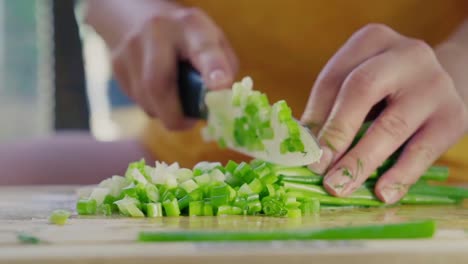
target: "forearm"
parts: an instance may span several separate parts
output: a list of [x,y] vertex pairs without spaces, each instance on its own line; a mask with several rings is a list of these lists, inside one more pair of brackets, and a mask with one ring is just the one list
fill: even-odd
[[148,17],[158,13],[159,12],[166,12],[176,7],[178,5],[174,1],[160,0],[135,0],[131,1],[127,0],[86,0],[85,18],[85,22],[94,28],[110,47],[114,47],[125,34],[131,31],[134,27],[144,23]]
[[436,47],[436,53],[441,64],[452,78],[456,87],[465,103],[468,107],[468,76],[467,72],[468,66],[468,20],[466,20],[447,40]]

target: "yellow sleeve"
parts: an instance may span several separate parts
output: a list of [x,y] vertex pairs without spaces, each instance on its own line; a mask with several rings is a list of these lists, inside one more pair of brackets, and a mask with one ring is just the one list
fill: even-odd
[[463,137],[457,144],[453,146],[445,153],[439,159],[436,163],[441,165],[448,166],[450,170],[450,174],[449,179],[450,182],[468,182],[468,136]]

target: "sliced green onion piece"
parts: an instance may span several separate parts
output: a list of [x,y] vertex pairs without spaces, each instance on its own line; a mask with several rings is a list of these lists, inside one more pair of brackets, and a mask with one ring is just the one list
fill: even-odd
[[110,189],[109,188],[97,187],[95,188],[94,188],[89,198],[95,200],[97,205],[98,205],[102,204],[106,196],[110,193]]
[[156,186],[152,184],[147,184],[145,187],[145,193],[149,201],[154,202],[158,202],[160,197],[159,197],[160,195],[158,190]]
[[92,215],[96,214],[97,205],[96,200],[92,199],[79,199],[76,206],[77,213],[80,215]]
[[287,217],[290,218],[300,218],[302,215],[301,209],[297,208],[290,208],[289,210],[288,208]]
[[180,184],[180,187],[184,189],[187,193],[190,193],[199,187],[197,183],[191,179],[188,180]]
[[189,206],[190,201],[190,197],[188,194],[178,200],[178,202],[179,210],[183,210]]
[[118,207],[120,212],[125,215],[133,217],[144,217],[144,216],[143,212],[139,209],[140,203],[138,199],[129,196],[125,196],[124,198],[115,202],[115,203]]
[[209,202],[204,202],[203,211],[203,215],[206,216],[213,216],[214,214],[214,212],[212,204]]
[[180,215],[180,211],[177,199],[173,198],[175,199],[169,200],[167,200],[163,202],[163,206],[167,216],[178,216]]
[[194,178],[195,182],[199,184],[200,185],[209,184],[211,182],[211,178],[209,174],[203,174]]
[[146,204],[147,214],[148,217],[151,218],[162,217],[163,215],[163,211],[162,206],[160,202],[156,202],[158,203],[150,203]]
[[102,204],[97,207],[97,213],[100,214],[105,215],[103,216],[108,216],[112,215],[113,210],[111,205],[109,204]]
[[191,201],[189,204],[189,216],[203,216],[204,202],[202,201]]
[[242,209],[238,207],[227,205],[223,205],[218,208],[217,215],[238,215],[242,214]]
[[320,204],[319,200],[315,199],[310,199],[310,198],[305,200],[301,203],[300,208],[302,212],[302,215],[305,216],[317,215],[320,211]]
[[54,210],[50,216],[49,218],[49,222],[56,225],[64,225],[67,221],[71,214],[72,213],[66,210]]
[[264,187],[262,183],[259,179],[256,178],[249,184],[248,185],[253,193],[259,194],[260,193],[263,191]]

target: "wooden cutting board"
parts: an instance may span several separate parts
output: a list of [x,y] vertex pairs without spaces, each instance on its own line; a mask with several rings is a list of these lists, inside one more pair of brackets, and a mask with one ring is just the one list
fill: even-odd
[[[182,217],[155,219],[143,219],[87,217],[73,215],[65,227],[48,224],[47,218],[53,209],[69,209],[73,211],[76,197],[73,186],[37,186],[35,187],[0,187],[0,263],[171,263],[201,263],[205,264],[218,263],[258,263],[264,261],[270,264],[297,263],[303,262],[348,264],[377,263],[381,264],[394,263],[468,263],[468,204],[457,206],[407,206],[385,209],[354,209],[322,212],[320,216],[300,219],[284,219],[260,217],[200,217],[196,218]],[[179,229],[221,229],[225,230],[242,229],[254,230],[263,229],[298,228],[385,223],[429,218],[437,220],[438,230],[433,239],[411,240],[331,241],[242,243],[162,243],[142,244],[135,241],[138,232],[144,230]],[[17,232],[26,232],[38,237],[45,242],[37,245],[22,245],[17,239]]]

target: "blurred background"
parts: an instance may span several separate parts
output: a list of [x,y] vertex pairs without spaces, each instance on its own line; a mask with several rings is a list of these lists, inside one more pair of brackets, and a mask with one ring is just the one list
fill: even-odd
[[134,136],[141,130],[145,116],[120,90],[112,76],[106,47],[102,40],[91,28],[84,24],[82,15],[83,5],[82,1],[64,0],[0,0],[0,132],[0,143],[18,140],[26,137],[31,138],[49,135],[61,130],[85,130],[93,134],[97,139],[105,141]]

